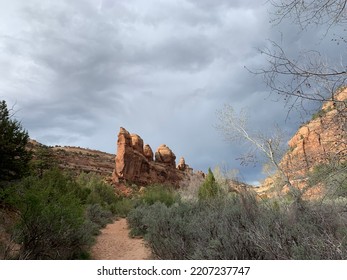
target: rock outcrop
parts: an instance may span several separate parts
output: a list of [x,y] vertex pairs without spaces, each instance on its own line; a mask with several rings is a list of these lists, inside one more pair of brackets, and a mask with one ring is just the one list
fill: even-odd
[[[330,163],[334,162],[336,164],[347,161],[347,87],[334,95],[335,101],[331,101],[325,102],[320,110],[312,116],[312,119],[300,127],[296,133],[288,143],[289,149],[280,162],[280,166],[286,176],[294,187],[301,189],[307,187],[307,180],[309,172],[316,166],[320,164]],[[271,189],[275,182],[281,182],[279,174],[267,178],[257,192],[262,195],[271,195]],[[318,185],[310,188],[305,194],[309,197],[321,196],[321,186]],[[286,185],[283,189],[284,193],[288,189]]]
[[183,171],[186,170],[187,164],[186,166],[185,159],[182,157],[181,157],[177,166],[178,169]]
[[153,159],[154,155],[152,150],[150,146],[147,144],[146,144],[143,149],[144,154],[148,161],[153,161]]
[[171,151],[171,149],[164,144],[161,144],[157,149],[157,150],[155,154],[155,158],[156,162],[167,164],[173,167],[175,167],[175,162],[176,158],[175,154]]
[[281,165],[284,170],[288,175],[289,178],[297,179],[304,178],[307,173],[316,165],[333,161],[345,161],[347,157],[347,103],[342,101],[347,101],[347,88],[335,96],[336,102],[331,101],[324,103],[320,111],[313,115],[312,120],[300,127],[296,134],[289,140],[289,150],[282,160]]
[[[155,183],[164,183],[176,186],[192,172],[192,168],[176,168],[176,157],[170,148],[165,145],[159,146],[154,155],[155,159],[153,159],[153,151],[147,143],[145,146],[141,137],[135,134],[130,134],[125,128],[120,128],[117,144],[117,154],[115,160],[115,166],[113,174],[113,181],[115,184],[134,183],[142,185],[147,185]],[[183,164],[187,167],[185,163]]]

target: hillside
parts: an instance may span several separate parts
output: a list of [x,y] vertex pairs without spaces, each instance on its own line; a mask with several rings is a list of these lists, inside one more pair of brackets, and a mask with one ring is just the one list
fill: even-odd
[[112,176],[112,174],[114,167],[114,160],[115,156],[114,154],[110,154],[96,150],[93,150],[85,148],[68,146],[57,146],[49,147],[42,144],[34,140],[30,140],[28,147],[34,154],[34,158],[38,159],[38,152],[41,148],[41,151],[44,150],[46,157],[52,157],[52,161],[58,164],[59,167],[65,170],[72,171],[76,173],[85,172],[87,173],[92,172],[108,178]]

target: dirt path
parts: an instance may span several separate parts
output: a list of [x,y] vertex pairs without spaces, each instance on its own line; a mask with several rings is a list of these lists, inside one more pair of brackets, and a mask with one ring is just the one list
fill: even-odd
[[91,254],[93,259],[98,260],[140,260],[151,259],[151,254],[149,248],[147,248],[143,240],[136,238],[134,239],[129,237],[129,230],[126,219],[121,219],[111,224],[108,224],[105,228],[101,230],[101,234],[97,237],[96,244],[92,248]]

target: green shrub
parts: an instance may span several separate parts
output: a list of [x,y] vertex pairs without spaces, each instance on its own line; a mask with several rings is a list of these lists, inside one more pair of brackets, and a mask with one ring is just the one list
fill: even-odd
[[110,208],[111,212],[116,215],[123,218],[127,216],[129,212],[133,209],[136,202],[134,199],[128,198],[123,198],[119,200],[111,205]]
[[[76,178],[65,173],[56,168],[48,169],[39,162],[38,172],[33,172],[33,175],[15,183],[7,182],[5,187],[0,187],[0,207],[16,213],[16,220],[11,228],[7,228],[6,237],[8,241],[0,243],[0,257],[7,258],[32,259],[81,259],[89,258],[88,250],[100,228],[112,221],[114,214],[125,216],[132,208],[133,202],[116,196],[113,188],[102,181],[101,177],[91,174],[82,174]],[[17,255],[9,254],[8,244],[12,245],[21,249]],[[4,221],[0,220],[0,229],[4,228]],[[0,182],[1,186],[6,182]]]
[[298,204],[284,205],[272,202],[265,204],[257,201],[252,193],[247,192],[237,196],[223,198],[219,197],[194,203],[179,202],[169,207],[162,203],[157,203],[150,205],[142,205],[129,213],[128,220],[134,235],[142,234],[147,239],[154,254],[160,259],[310,259],[347,259],[347,244],[345,240],[346,230],[346,223],[341,216],[338,208],[311,202],[302,202]]
[[116,195],[113,187],[105,183],[100,176],[93,174],[81,173],[76,180],[78,185],[80,186],[80,192],[79,196],[85,204],[90,205],[100,205],[103,209],[108,211],[114,214],[122,216],[130,210],[126,210],[126,204],[123,200],[123,198]]
[[19,213],[18,223],[12,233],[17,243],[21,245],[21,251],[17,257],[23,259],[65,259],[88,258],[88,250],[100,228],[111,222],[119,199],[115,195],[112,187],[104,184],[98,176],[83,174],[76,179],[56,169],[42,172],[42,178],[30,176],[11,188],[1,189],[0,194],[1,200],[8,207]]
[[149,216],[151,212],[149,211],[153,208],[148,205],[144,204],[142,204],[131,210],[128,214],[127,219],[130,226],[130,235],[134,237],[135,236],[144,236],[147,232],[147,226],[144,221],[144,217],[148,215]]
[[86,190],[87,195],[84,201],[88,204],[99,204],[105,207],[112,204],[116,202],[117,200],[113,187],[103,182],[102,178],[100,176],[90,173],[81,173],[76,180],[77,184],[83,189]]
[[14,234],[18,243],[22,244],[19,258],[26,259],[72,259],[80,256],[91,243],[92,229],[85,218],[85,210],[79,199],[72,192],[67,190],[68,179],[63,175],[58,176],[57,172],[46,173],[42,179],[31,177],[26,179],[16,187],[17,196],[12,198],[15,205],[20,213],[20,219]]
[[86,209],[86,213],[87,217],[92,223],[96,224],[98,228],[102,228],[106,226],[108,223],[112,222],[112,216],[113,216],[111,211],[103,209],[99,204],[91,204],[93,205],[88,205]]
[[158,184],[156,184],[147,187],[140,199],[141,202],[146,204],[151,205],[157,202],[161,202],[168,206],[172,205],[173,204],[179,200],[179,198],[178,194],[174,191],[172,187]]

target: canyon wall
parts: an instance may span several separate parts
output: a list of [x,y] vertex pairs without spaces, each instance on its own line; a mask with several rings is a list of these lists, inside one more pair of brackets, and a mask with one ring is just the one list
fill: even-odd
[[347,88],[335,95],[336,101],[331,101],[324,103],[321,109],[314,115],[310,121],[300,127],[299,129],[289,142],[289,150],[281,161],[281,165],[290,178],[297,179],[304,178],[309,171],[316,165],[334,161],[337,162],[346,161],[347,155]]

